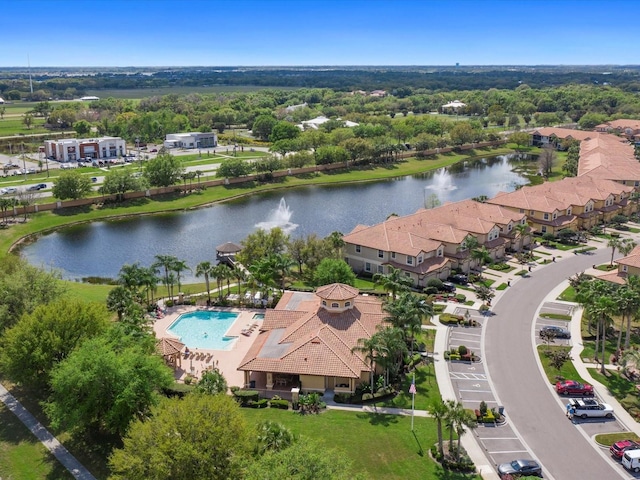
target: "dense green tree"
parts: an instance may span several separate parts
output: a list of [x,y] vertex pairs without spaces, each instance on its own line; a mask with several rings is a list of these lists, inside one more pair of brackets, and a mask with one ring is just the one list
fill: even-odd
[[61,200],[72,199],[77,199],[86,197],[92,190],[90,178],[82,174],[77,170],[69,170],[61,173],[55,181],[52,191],[53,196]]
[[273,127],[269,139],[272,142],[276,142],[280,140],[288,140],[295,139],[299,136],[301,132],[299,128],[292,124],[286,121],[278,121]]
[[319,286],[335,283],[341,283],[354,286],[356,278],[355,274],[349,265],[343,259],[325,258],[320,263],[315,270],[313,276],[313,281],[314,285]]
[[208,370],[202,373],[201,377],[195,388],[196,392],[210,395],[221,394],[227,394],[227,381],[218,369],[214,369],[212,370]]
[[247,175],[251,173],[252,166],[246,161],[239,158],[231,158],[233,159],[228,159],[222,162],[216,172],[216,177],[221,178],[236,178]]
[[102,186],[102,192],[108,195],[113,194],[117,194],[118,200],[124,200],[124,194],[128,191],[138,191],[142,189],[143,183],[140,178],[136,178],[131,170],[118,168],[110,170],[105,176],[103,185]]
[[454,127],[449,131],[449,135],[454,145],[461,145],[473,142],[475,137],[475,133],[473,127],[467,122],[459,122],[454,125]]
[[266,115],[261,115],[256,118],[253,123],[252,130],[254,136],[264,141],[268,140],[272,132],[273,128],[277,122],[277,119],[271,115],[265,114]]
[[581,129],[586,130],[593,130],[596,126],[606,122],[607,118],[607,115],[599,113],[586,113],[579,119],[578,123]]
[[114,312],[118,315],[118,319],[122,320],[125,314],[130,311],[135,301],[134,296],[131,290],[122,285],[118,285],[109,291],[106,302],[107,308],[110,311]]
[[284,253],[290,238],[279,226],[269,230],[259,229],[249,235],[241,241],[242,250],[237,254],[237,258],[241,263],[247,267],[272,254],[277,254]]
[[164,153],[147,162],[144,169],[144,175],[150,185],[156,187],[167,187],[179,183],[181,176],[184,172],[184,168],[180,159],[170,154]]
[[231,397],[224,395],[188,395],[183,399],[167,399],[153,409],[150,418],[134,421],[124,439],[124,448],[115,450],[109,460],[112,473],[111,480],[189,480],[198,479],[225,480],[233,478],[243,478],[242,468],[251,454],[250,431],[237,404]]
[[51,375],[51,398],[45,409],[53,425],[58,428],[66,428],[75,432],[95,431],[112,434],[123,435],[133,420],[146,418],[150,408],[160,401],[159,390],[170,386],[174,381],[172,373],[160,357],[152,353],[153,347],[120,337],[111,338],[105,335],[85,341],[64,360],[55,366]]
[[0,268],[0,311],[0,335],[4,329],[12,326],[26,313],[31,313],[41,305],[45,305],[61,297],[65,290],[64,284],[60,281],[58,272],[47,272],[31,265],[25,260],[13,255],[6,255],[2,260],[2,268]]
[[295,435],[287,428],[282,424],[268,420],[266,420],[259,423],[257,427],[257,433],[255,453],[259,455],[262,455],[268,452],[276,452],[285,449],[293,444],[297,440]]
[[316,149],[315,159],[317,165],[340,163],[348,162],[349,158],[349,154],[345,148],[338,146],[323,146]]
[[73,128],[77,134],[77,135],[81,137],[85,137],[89,135],[91,133],[92,129],[92,124],[87,121],[83,119],[78,121],[74,123]]
[[25,125],[27,129],[30,129],[32,125],[34,120],[32,115],[29,113],[27,113],[23,115],[22,123]]
[[53,368],[68,357],[71,352],[85,341],[104,332],[108,324],[109,314],[103,305],[75,300],[62,299],[51,303],[37,307],[32,313],[23,315],[13,327],[6,330],[0,340],[0,367],[4,375],[12,381],[32,388],[47,389],[50,381],[50,374]]
[[516,144],[518,148],[520,148],[524,146],[528,146],[531,138],[529,134],[525,132],[515,132],[509,136],[509,141],[512,142]]

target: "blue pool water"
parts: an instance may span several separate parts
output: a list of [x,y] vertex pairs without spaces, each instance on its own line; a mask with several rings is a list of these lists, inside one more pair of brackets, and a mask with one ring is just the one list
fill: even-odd
[[167,331],[176,336],[191,350],[197,349],[224,350],[229,349],[236,337],[226,337],[225,334],[230,327],[238,317],[237,313],[218,311],[193,311],[179,316],[169,327]]

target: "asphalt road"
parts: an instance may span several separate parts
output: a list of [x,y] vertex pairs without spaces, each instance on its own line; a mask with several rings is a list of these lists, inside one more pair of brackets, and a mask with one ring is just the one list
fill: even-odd
[[494,307],[495,316],[486,324],[485,341],[485,360],[497,398],[504,407],[511,423],[542,464],[549,476],[557,480],[572,479],[619,479],[622,473],[594,449],[594,444],[585,437],[576,426],[568,421],[555,393],[549,387],[538,367],[532,339],[536,311],[552,287],[594,264],[607,262],[610,257],[610,249],[600,249],[591,255],[576,255],[534,270],[528,277],[516,282]]

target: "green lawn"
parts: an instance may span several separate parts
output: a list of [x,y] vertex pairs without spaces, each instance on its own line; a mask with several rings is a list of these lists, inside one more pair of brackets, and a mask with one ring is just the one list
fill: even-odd
[[49,131],[43,127],[44,123],[44,119],[40,117],[34,117],[32,125],[30,129],[27,129],[23,122],[22,117],[5,117],[5,118],[0,121],[0,137],[17,135],[22,133],[26,135],[30,134],[45,133]]
[[621,441],[627,439],[638,442],[640,439],[635,433],[629,432],[618,432],[620,433],[600,434],[595,436],[595,441],[602,445],[609,446],[616,442]]
[[285,425],[295,433],[315,439],[332,448],[343,450],[353,460],[355,470],[366,474],[369,479],[401,480],[414,479],[479,479],[479,476],[463,475],[445,471],[430,458],[428,451],[437,441],[436,424],[432,419],[415,417],[413,433],[410,428],[411,422],[410,417],[329,410],[319,415],[310,415],[302,416],[291,411],[268,409],[243,409],[242,412],[250,423],[255,424],[264,420],[276,421]]
[[546,351],[556,351],[561,350],[570,351],[571,347],[566,346],[542,345],[538,345],[538,354],[549,382],[555,385],[557,376],[561,376],[567,379],[580,381],[580,377],[578,374],[572,361],[567,361],[559,371],[550,365],[550,359],[543,353]]
[[72,479],[74,478],[19,420],[0,402],[0,473],[4,478],[18,480]]
[[616,371],[607,370],[607,376],[601,374],[599,369],[588,369],[594,379],[606,386],[610,394],[614,396],[627,411],[638,421],[640,421],[640,399],[636,388],[636,384],[625,377]]
[[569,286],[559,295],[558,299],[561,300],[565,301],[574,302],[576,301],[576,292],[574,288],[575,287]]

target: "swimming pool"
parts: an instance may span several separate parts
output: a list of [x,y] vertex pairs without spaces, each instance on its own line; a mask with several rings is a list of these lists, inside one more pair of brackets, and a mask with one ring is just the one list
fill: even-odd
[[227,337],[225,334],[237,318],[238,313],[219,311],[193,311],[193,312],[182,314],[171,324],[167,330],[170,333],[180,338],[180,341],[192,350],[196,349],[225,350],[229,349],[237,337]]

